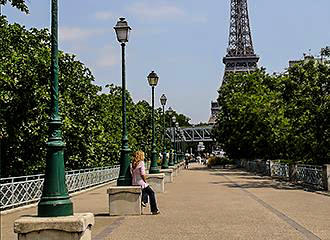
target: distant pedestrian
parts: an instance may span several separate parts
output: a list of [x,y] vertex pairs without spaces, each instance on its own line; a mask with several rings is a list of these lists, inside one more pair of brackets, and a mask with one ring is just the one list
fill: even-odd
[[142,201],[141,203],[144,208],[148,202],[148,196],[150,200],[150,206],[152,214],[156,215],[160,213],[158,209],[154,191],[152,189],[146,181],[145,171],[144,160],[144,152],[140,150],[141,151],[134,152],[133,154],[132,167],[132,185],[135,186],[141,186],[142,190]]
[[185,158],[185,169],[188,169],[189,167],[189,158],[187,155]]
[[201,156],[197,156],[197,161],[200,163],[198,164],[202,164],[202,160]]

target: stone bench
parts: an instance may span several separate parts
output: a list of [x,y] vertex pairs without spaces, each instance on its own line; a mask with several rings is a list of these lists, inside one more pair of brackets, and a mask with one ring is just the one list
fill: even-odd
[[164,173],[165,175],[165,183],[172,183],[174,178],[173,175],[173,169],[167,168],[169,169],[160,169],[160,173]]
[[107,189],[107,193],[109,196],[109,215],[112,216],[116,216],[137,215],[141,215],[141,200],[142,194],[141,187],[139,186],[114,186]]
[[72,216],[58,217],[46,217],[28,216],[20,218],[14,222],[14,232],[18,234],[18,240],[57,240],[61,239],[66,240],[91,240],[91,229],[94,224],[94,215],[91,213],[79,213]]
[[168,166],[170,167],[168,168],[173,170],[173,175],[175,178],[178,174],[177,167],[176,165],[172,166]]
[[146,174],[146,178],[147,182],[153,190],[157,193],[161,193],[165,192],[165,175],[164,173],[161,173],[157,174]]

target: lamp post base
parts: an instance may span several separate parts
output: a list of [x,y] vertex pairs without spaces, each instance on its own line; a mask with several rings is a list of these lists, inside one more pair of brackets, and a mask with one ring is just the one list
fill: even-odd
[[151,165],[149,171],[150,174],[153,174],[160,173],[157,162],[157,153],[156,151],[152,151],[151,161]]
[[131,151],[129,148],[123,148],[121,151],[120,168],[120,172],[119,176],[117,180],[117,186],[131,186],[132,184],[132,179],[130,170],[131,154],[130,155]]
[[42,198],[39,203],[38,206],[38,217],[54,217],[65,216],[69,216],[73,215],[73,205],[70,199],[70,198],[61,199],[55,198],[49,198],[44,199]]
[[161,168],[164,169],[168,169],[168,164],[166,152],[164,150],[163,155],[163,163]]
[[173,154],[170,150],[169,159],[168,166],[174,166],[173,158]]
[[160,173],[160,171],[158,167],[150,167],[149,173],[152,174],[156,174]]

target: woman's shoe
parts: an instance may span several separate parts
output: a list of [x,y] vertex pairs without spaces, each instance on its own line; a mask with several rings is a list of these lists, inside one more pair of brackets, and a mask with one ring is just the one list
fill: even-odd
[[156,212],[152,212],[152,215],[156,215],[160,214],[160,211],[158,209]]
[[142,202],[141,203],[142,207],[146,207],[147,206],[146,203]]

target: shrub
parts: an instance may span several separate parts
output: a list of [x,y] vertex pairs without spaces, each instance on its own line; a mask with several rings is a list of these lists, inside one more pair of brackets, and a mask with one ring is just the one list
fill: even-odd
[[209,158],[207,162],[207,166],[210,167],[220,165],[225,166],[227,164],[233,164],[233,160],[231,160],[225,157],[213,156]]

